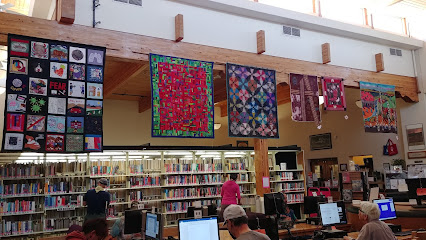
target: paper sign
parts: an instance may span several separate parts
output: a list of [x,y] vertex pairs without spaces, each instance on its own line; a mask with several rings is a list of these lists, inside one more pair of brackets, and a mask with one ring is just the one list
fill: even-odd
[[269,177],[263,177],[263,188],[270,188],[270,182]]
[[415,199],[409,199],[409,204],[412,205],[417,205],[417,200]]
[[280,170],[284,171],[285,169],[286,171],[286,163],[280,163]]
[[425,196],[426,194],[426,188],[418,188],[417,191],[417,195],[420,196]]
[[378,199],[379,195],[379,187],[375,187],[377,188],[371,188],[370,191],[369,201],[372,202],[374,201],[372,200]]
[[399,184],[398,187],[398,192],[408,192],[409,190],[408,189],[408,185],[406,184]]
[[202,210],[194,210],[194,217],[195,219],[199,219],[202,218]]
[[317,197],[317,192],[312,192],[312,195],[315,197]]

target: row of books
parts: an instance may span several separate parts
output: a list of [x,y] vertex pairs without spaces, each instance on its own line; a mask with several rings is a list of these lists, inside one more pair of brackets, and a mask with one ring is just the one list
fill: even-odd
[[[198,204],[202,206],[206,206],[214,204],[217,206],[220,206],[221,204],[221,200],[219,199],[215,200],[205,200],[193,201],[173,202],[168,202],[164,204],[165,210],[166,213],[185,212],[188,210],[188,207],[193,206]],[[197,204],[194,203],[198,202],[197,203]]]
[[10,236],[22,234],[42,231],[42,223],[41,225],[39,221],[26,220],[28,221],[7,221],[3,219],[1,222],[0,227],[0,236]]
[[242,197],[241,200],[241,205],[255,205],[256,203],[255,197]]
[[[238,173],[237,183],[238,182],[248,182],[249,180],[249,174],[247,173]],[[227,180],[230,180],[230,175],[227,175]]]
[[87,162],[74,162],[70,163],[64,162],[59,162],[57,163],[49,163],[46,167],[46,176],[55,176],[59,173],[74,173],[72,174],[81,173],[85,173],[86,171]]
[[246,170],[246,166],[245,162],[235,162],[233,163],[231,162],[227,164],[227,170],[231,171],[235,171]]
[[174,163],[166,163],[164,166],[166,172],[170,173],[189,172],[219,172],[223,171],[222,164],[223,163],[205,163],[207,164],[199,163],[180,164]]
[[290,203],[303,203],[304,201],[304,195],[303,193],[291,194],[287,193],[286,196],[287,194],[287,202]]
[[161,160],[131,160],[129,166],[131,175],[132,174],[143,174],[144,172],[145,169],[147,171],[145,172],[160,171],[161,169]]
[[131,177],[130,180],[130,186],[132,187],[136,187],[155,186],[160,186],[160,176],[147,176],[145,177]]
[[0,185],[0,195],[3,196],[20,196],[27,195],[42,194],[42,190],[41,183],[24,183],[20,184],[14,184]]
[[46,196],[44,205],[46,209],[53,208],[59,208],[78,207],[83,206],[83,195],[70,195],[68,196]]
[[107,214],[107,218],[112,218],[117,217],[118,213],[117,215],[117,211],[115,207],[113,206],[109,206],[106,213]]
[[2,166],[0,169],[0,174],[1,178],[21,178],[36,177],[41,176],[39,175],[43,173],[43,165],[35,164],[9,164]]
[[72,192],[73,190],[73,183],[72,181],[68,181],[66,182],[62,181],[58,182],[47,181],[45,182],[44,193],[47,194],[52,193],[50,194],[59,193],[65,193]]
[[239,185],[240,193],[246,193],[251,192],[251,186],[246,184],[242,185]]
[[297,180],[298,178],[298,173],[294,172],[277,172],[275,176],[276,178],[276,180]]
[[223,178],[222,174],[208,174],[204,175],[174,175],[166,176],[165,179],[165,185],[181,185],[200,184],[204,184],[221,183],[223,179]]
[[91,176],[104,175],[112,175],[117,174],[119,170],[119,166],[117,165],[113,166],[92,166],[90,169],[90,174]]
[[11,215],[19,213],[28,213],[35,212],[36,210],[36,201],[34,201],[16,200],[11,202],[1,201],[0,204],[0,214],[3,215]]
[[177,198],[198,197],[209,197],[220,196],[221,191],[221,187],[218,186],[216,187],[193,188],[188,188],[168,189],[164,189],[164,194],[165,198],[169,199],[173,198]]
[[289,182],[285,183],[277,183],[277,187],[276,191],[299,191],[304,190],[304,183],[302,182]]
[[72,225],[76,224],[82,226],[84,222],[82,221],[84,220],[75,218],[74,219],[70,218],[56,218],[54,219],[44,219],[43,222],[43,231],[50,231],[63,229],[67,229]]

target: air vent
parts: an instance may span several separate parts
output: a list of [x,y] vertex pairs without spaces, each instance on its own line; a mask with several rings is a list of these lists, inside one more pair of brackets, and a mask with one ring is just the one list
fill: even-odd
[[287,26],[283,26],[283,30],[284,34],[288,35],[292,35],[292,28]]
[[402,50],[398,49],[396,49],[396,55],[398,56],[402,56]]
[[139,6],[142,6],[142,0],[116,0],[114,1],[126,3]]
[[397,56],[402,56],[402,51],[403,50],[399,49],[390,48],[390,55]]
[[300,31],[301,33],[300,29],[288,26],[283,26],[283,33],[286,35],[290,35],[300,37]]

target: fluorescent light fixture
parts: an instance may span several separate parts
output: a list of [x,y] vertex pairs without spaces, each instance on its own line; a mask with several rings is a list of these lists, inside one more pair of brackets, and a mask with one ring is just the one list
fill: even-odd
[[221,128],[221,123],[214,123],[214,130],[217,130]]
[[121,156],[126,154],[123,152],[104,152],[102,153],[90,153],[90,156]]
[[164,155],[188,155],[193,153],[186,151],[178,151],[174,152],[176,151],[166,152],[168,151],[164,152]]
[[161,152],[155,151],[133,151],[129,152],[130,157],[132,155],[148,155],[157,156],[161,156]]
[[324,97],[323,96],[319,96],[319,103],[321,106],[324,102]]
[[24,164],[28,163],[32,163],[34,161],[30,160],[16,160],[16,163]]
[[232,155],[246,155],[246,152],[227,152],[226,151],[225,156]]
[[357,107],[362,109],[362,101],[360,100],[356,101],[355,103]]

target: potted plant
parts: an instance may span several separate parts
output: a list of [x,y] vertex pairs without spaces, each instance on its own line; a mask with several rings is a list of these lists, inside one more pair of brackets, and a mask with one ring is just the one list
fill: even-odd
[[405,169],[406,167],[406,163],[404,159],[396,158],[398,159],[393,159],[392,166],[401,166],[402,169]]

